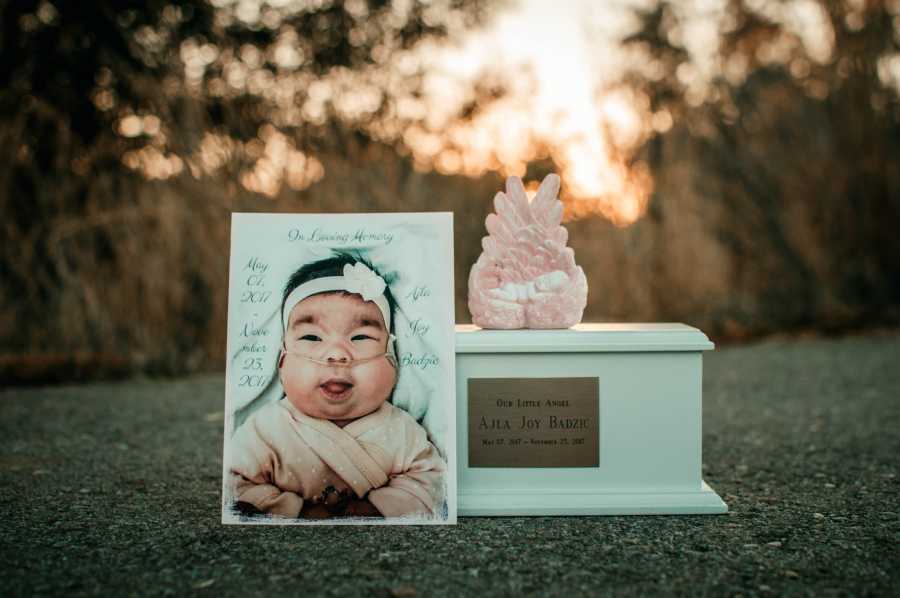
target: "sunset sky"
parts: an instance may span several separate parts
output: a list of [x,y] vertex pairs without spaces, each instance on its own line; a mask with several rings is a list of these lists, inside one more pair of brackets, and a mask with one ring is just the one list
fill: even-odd
[[[625,150],[639,141],[647,119],[627,93],[604,90],[620,74],[624,63],[617,41],[635,23],[630,13],[636,0],[598,4],[587,0],[572,0],[562,3],[543,0],[522,0],[498,11],[484,28],[464,33],[460,44],[449,45],[442,41],[427,42],[410,52],[397,52],[383,66],[358,74],[339,73],[316,80],[280,73],[275,80],[262,68],[259,53],[246,45],[237,55],[224,55],[212,44],[183,43],[180,50],[188,86],[200,84],[210,64],[221,62],[223,77],[207,79],[207,93],[224,94],[246,92],[267,96],[283,108],[273,115],[273,127],[262,127],[258,139],[244,144],[217,133],[207,132],[195,156],[184,161],[174,154],[167,155],[152,144],[125,154],[123,162],[153,178],[168,178],[188,168],[196,177],[219,169],[238,149],[256,159],[255,165],[239,175],[243,187],[273,198],[284,184],[303,190],[327,174],[316,157],[302,153],[276,126],[300,118],[313,122],[324,117],[328,101],[344,119],[364,123],[384,93],[403,87],[403,79],[419,68],[425,73],[423,100],[415,100],[396,91],[396,129],[380,136],[387,142],[399,138],[411,151],[417,166],[445,173],[479,176],[490,170],[506,175],[523,175],[528,161],[549,157],[559,166],[564,196],[579,203],[581,213],[602,213],[618,224],[630,224],[642,215],[650,189],[649,177],[624,166],[622,151],[615,153],[610,142]],[[473,122],[459,123],[457,117],[475,81],[488,73],[508,91],[501,99],[484,105]],[[119,122],[119,133],[127,137],[158,134],[159,119],[153,115],[125,114]],[[253,22],[262,19],[257,0],[217,0],[215,4],[238,20]],[[274,50],[274,61],[289,70],[301,58],[294,49],[294,36],[283,35]],[[530,190],[540,181],[526,181]],[[294,97],[306,97],[298,105]]]
[[[600,213],[619,225],[630,225],[644,213],[652,186],[651,178],[639,168],[625,166],[627,156],[652,128],[662,132],[674,124],[668,112],[650,114],[644,98],[615,83],[632,60],[622,47],[621,40],[636,28],[635,9],[648,5],[640,0],[597,2],[586,0],[520,0],[498,15],[486,29],[469,34],[462,48],[437,52],[430,68],[431,107],[436,129],[441,129],[442,107],[448,115],[454,111],[454,81],[476,78],[484,71],[500,72],[511,81],[511,94],[493,105],[470,125],[451,125],[446,133],[459,149],[434,153],[438,144],[426,142],[420,151],[440,172],[478,175],[487,169],[520,176],[538,148],[543,146],[560,169],[564,193],[581,214]],[[710,79],[721,66],[715,61],[719,32],[727,21],[725,0],[696,0],[674,4],[683,25],[675,42],[685,46],[692,62],[679,68],[677,76],[686,87],[688,103],[702,103]],[[821,7],[812,0],[784,2],[748,0],[747,5],[791,30],[813,61],[828,61],[833,46]],[[779,46],[774,46],[769,59],[778,60]],[[414,151],[419,147],[414,138],[407,140]],[[533,190],[538,181],[526,181]]]
[[487,169],[498,170],[504,174],[523,175],[528,161],[539,156],[534,153],[543,147],[560,167],[565,193],[624,224],[635,221],[643,211],[650,188],[646,181],[629,172],[604,135],[606,129],[618,146],[627,148],[639,140],[642,130],[642,115],[625,92],[604,92],[621,72],[625,59],[616,41],[634,24],[628,12],[633,3],[603,3],[575,0],[561,4],[545,0],[524,0],[498,16],[486,29],[469,35],[463,47],[438,53],[430,77],[431,102],[451,113],[454,81],[478,76],[485,69],[508,78],[511,93],[488,109],[470,125],[451,126],[447,134],[462,151],[438,154],[434,162],[440,172],[477,175]]
[[[551,158],[563,180],[562,193],[569,217],[600,213],[622,227],[637,221],[645,211],[654,184],[644,166],[629,163],[629,155],[652,130],[663,132],[675,124],[666,110],[650,114],[647,99],[617,82],[635,58],[627,54],[620,41],[638,26],[634,10],[646,4],[643,0],[517,0],[498,10],[481,29],[464,32],[458,44],[429,40],[410,50],[395,50],[359,73],[338,69],[316,79],[297,67],[304,61],[296,31],[282,29],[268,59],[281,67],[275,75],[264,67],[261,50],[246,44],[232,54],[188,39],[180,48],[186,83],[199,89],[209,66],[217,62],[222,74],[206,78],[206,93],[217,95],[249,93],[268,98],[275,107],[269,124],[260,129],[258,139],[242,142],[208,131],[195,157],[185,160],[151,146],[125,154],[124,163],[155,178],[168,178],[187,168],[196,176],[214,171],[240,151],[256,161],[240,174],[241,184],[247,189],[274,198],[285,183],[294,189],[306,189],[327,174],[316,156],[303,154],[279,128],[303,121],[322,124],[331,107],[343,121],[359,124],[376,138],[408,147],[418,168],[478,177],[489,171],[522,176],[532,160]],[[707,82],[723,66],[716,63],[717,36],[727,20],[725,0],[696,0],[672,4],[681,24],[673,41],[686,47],[692,62],[679,66],[677,76],[686,89],[686,102],[696,105],[703,101]],[[813,61],[827,61],[832,48],[821,7],[812,0],[747,0],[752,9],[785,25]],[[223,16],[248,23],[266,21],[260,6],[278,4],[284,10],[303,10],[302,1],[215,0]],[[158,135],[160,121],[155,115],[125,114],[118,125],[122,136]],[[462,123],[457,116],[472,99],[473,82],[492,82],[506,91],[499,99],[480,101],[473,117]],[[424,73],[423,98],[411,93],[408,83],[418,71]],[[386,98],[393,109],[390,118],[379,120],[371,117]],[[779,60],[779,45],[767,48],[770,60]],[[539,181],[525,181],[527,189],[535,189]]]

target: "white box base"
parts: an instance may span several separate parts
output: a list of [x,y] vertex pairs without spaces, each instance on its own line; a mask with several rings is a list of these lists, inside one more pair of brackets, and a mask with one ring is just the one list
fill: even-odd
[[[702,354],[714,346],[700,330],[681,324],[580,324],[569,330],[523,331],[480,330],[472,326],[456,326],[458,515],[463,516],[510,516],[720,514],[728,512],[727,504],[702,480]],[[469,465],[468,380],[488,378],[560,378],[595,377],[599,378],[599,467],[490,467]]]
[[704,481],[701,489],[696,492],[640,492],[564,494],[538,493],[533,490],[518,496],[506,492],[498,493],[460,493],[458,499],[458,516],[554,516],[665,515],[722,514],[727,513],[728,507],[722,500]]

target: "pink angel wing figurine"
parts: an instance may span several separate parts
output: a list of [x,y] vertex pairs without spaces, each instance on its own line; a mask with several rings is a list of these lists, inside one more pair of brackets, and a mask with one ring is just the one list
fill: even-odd
[[487,216],[486,225],[489,235],[482,239],[483,252],[470,271],[468,304],[474,323],[482,328],[497,329],[558,329],[571,327],[581,321],[587,298],[587,282],[582,268],[576,265],[573,250],[566,246],[568,235],[561,223],[563,208],[557,197],[561,181],[557,175],[551,173],[542,182],[534,199],[529,203],[522,181],[517,177],[508,177],[505,194],[499,191],[494,199],[495,213]]

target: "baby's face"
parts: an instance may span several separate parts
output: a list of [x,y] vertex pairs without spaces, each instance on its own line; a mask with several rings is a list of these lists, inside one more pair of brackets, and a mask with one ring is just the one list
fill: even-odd
[[288,352],[280,363],[280,376],[286,396],[297,409],[312,417],[333,420],[353,420],[377,410],[389,397],[396,380],[396,371],[385,356],[349,367],[314,363],[300,356],[309,356],[321,361],[358,360],[385,352],[389,338],[380,309],[372,302],[363,300],[358,294],[315,294],[294,306],[289,316],[285,342]]

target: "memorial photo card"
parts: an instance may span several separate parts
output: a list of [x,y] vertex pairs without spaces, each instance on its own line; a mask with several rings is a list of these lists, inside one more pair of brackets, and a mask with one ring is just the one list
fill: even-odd
[[234,214],[232,219],[227,340],[222,522],[232,524],[445,524],[456,522],[455,356],[452,213],[330,214]]

